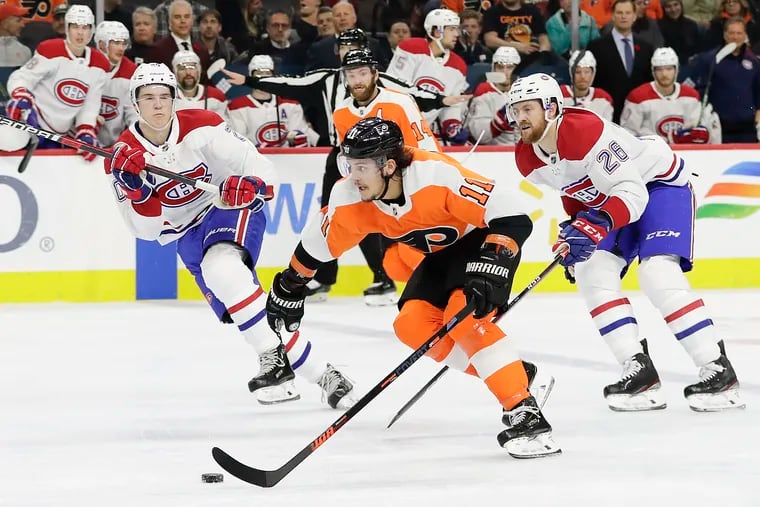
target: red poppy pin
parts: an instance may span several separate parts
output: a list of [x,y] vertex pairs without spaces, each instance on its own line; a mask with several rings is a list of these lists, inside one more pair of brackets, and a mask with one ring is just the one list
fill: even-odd
[[640,51],[641,48],[640,45],[636,44],[634,44],[634,50],[636,51]]

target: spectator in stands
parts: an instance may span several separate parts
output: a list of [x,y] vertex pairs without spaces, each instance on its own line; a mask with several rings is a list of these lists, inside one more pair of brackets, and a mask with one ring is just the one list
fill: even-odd
[[228,116],[227,101],[223,92],[213,86],[201,84],[201,60],[194,51],[179,50],[172,58],[172,69],[175,75],[180,93],[175,103],[176,110],[193,109],[201,109],[214,111],[226,120]]
[[485,12],[483,20],[483,28],[485,45],[492,50],[502,46],[514,47],[520,54],[525,66],[538,59],[538,52],[548,52],[552,50],[551,45],[546,31],[544,19],[537,7],[532,4],[523,4],[522,0],[501,0]]
[[301,41],[295,44],[290,43],[291,17],[287,12],[281,10],[271,12],[267,18],[266,31],[269,36],[253,44],[240,60],[250,61],[250,55],[267,55],[272,57],[281,74],[302,74],[310,41]]
[[314,41],[319,37],[317,26],[318,24],[318,15],[322,1],[320,0],[302,0],[300,3],[300,9],[293,22],[293,29],[297,32],[299,40]]
[[221,14],[215,9],[207,9],[201,16],[199,23],[200,43],[208,52],[210,63],[223,58],[227,63],[231,63],[238,55],[234,45],[220,35],[222,30],[222,23]]
[[457,41],[454,51],[464,60],[467,65],[471,65],[475,63],[485,63],[490,61],[491,57],[491,51],[486,48],[481,41],[482,27],[482,14],[473,10],[465,10],[461,16],[460,36]]
[[695,21],[684,16],[682,0],[664,0],[664,17],[657,22],[664,39],[664,45],[673,49],[679,57],[679,61],[680,65],[685,65],[692,56],[697,53],[701,45],[699,27]]
[[0,67],[19,67],[27,62],[31,57],[31,50],[26,46],[19,42],[18,37],[23,27],[23,21],[22,17],[28,13],[28,9],[8,3],[0,4]]
[[57,38],[65,39],[65,17],[68,7],[66,3],[55,6],[50,22],[43,20],[35,20],[27,21],[24,25],[18,38],[21,43],[34,51],[42,41]]
[[716,53],[720,48],[713,49],[695,56],[693,73],[698,91],[704,95],[710,73],[710,69],[714,64],[709,92],[709,99],[720,118],[723,143],[752,143],[760,140],[760,60],[750,49],[746,42],[747,36],[743,18],[729,18],[724,24],[724,43],[733,42],[737,44],[736,50],[714,66]]
[[[172,11],[170,7],[175,0],[163,0],[154,10],[157,20],[157,27],[156,36],[159,38],[169,36],[172,31]],[[185,0],[191,8],[191,17],[192,19],[190,27],[189,36],[196,40],[199,36],[198,27],[195,21],[200,19],[200,15],[208,8],[197,0]],[[170,56],[168,67],[171,60]]]
[[127,29],[131,36],[133,30],[131,13],[122,6],[122,0],[104,0],[104,21],[114,21],[122,23]]
[[486,73],[486,81],[479,84],[470,103],[465,127],[470,131],[472,137],[484,145],[515,145],[519,137],[517,130],[512,127],[508,119],[506,110],[507,94],[511,86],[514,69],[520,62],[520,56],[515,48],[503,46],[496,49],[492,59],[491,72]]
[[[645,41],[654,48],[660,47],[664,44],[664,40],[658,26],[656,20],[648,16],[646,12],[646,8],[650,0],[634,0],[636,19],[632,27],[633,33],[637,35],[639,39]],[[602,35],[608,34],[613,27],[613,22],[611,21],[601,31]]]
[[332,9],[324,6],[319,9],[317,16],[317,22],[318,40],[335,35],[335,27],[333,17]]
[[687,17],[696,21],[701,28],[706,29],[709,27],[710,21],[720,13],[721,9],[721,4],[720,0],[683,0],[684,14]]
[[[571,47],[571,16],[572,0],[559,0],[560,9],[547,20],[546,25],[546,29],[553,51],[565,58],[568,58]],[[579,9],[579,49],[585,49],[590,41],[598,38],[600,34],[595,21],[590,15]]]
[[744,20],[746,30],[750,46],[760,41],[760,27],[751,14],[746,0],[722,0],[721,5],[721,10],[716,17],[711,20],[707,35],[707,45],[703,46],[710,49],[725,45],[723,34],[724,34],[723,26],[726,20],[733,18],[740,18]]
[[678,56],[672,48],[665,47],[656,49],[651,61],[653,81],[641,85],[631,91],[626,100],[619,124],[637,136],[658,135],[670,143],[681,144],[720,144],[720,123],[709,119],[710,109],[706,121],[702,120],[702,107],[699,93],[693,87],[677,82],[679,61]]
[[597,63],[597,70],[595,76],[595,84],[611,94],[614,106],[613,121],[618,122],[627,95],[635,87],[649,81],[651,76],[650,63],[654,50],[651,45],[633,33],[632,28],[636,18],[634,0],[615,0],[613,7],[613,27],[610,33],[590,42],[588,48],[593,54]]
[[132,14],[133,26],[133,40],[125,55],[132,60],[138,65],[149,60],[155,44],[156,28],[156,17],[154,11],[147,7],[140,6],[135,9]]
[[593,53],[587,50],[577,50],[570,55],[569,62],[570,85],[561,85],[562,94],[565,99],[565,105],[569,106],[586,108],[596,113],[608,121],[612,121],[614,109],[612,97],[603,89],[592,86],[596,72],[597,63]]
[[128,29],[121,23],[116,21],[103,21],[97,27],[95,33],[95,44],[98,50],[108,58],[111,68],[103,91],[99,118],[98,140],[102,146],[111,146],[125,129],[137,120],[137,110],[133,107],[129,91],[129,82],[137,66],[124,54],[130,42]]
[[172,68],[172,61],[175,54],[178,50],[193,51],[197,53],[202,65],[201,82],[207,82],[206,71],[210,63],[208,51],[201,47],[201,43],[194,41],[191,37],[191,30],[194,25],[193,9],[191,3],[186,0],[173,0],[169,6],[169,34],[157,40],[153,49],[150,54],[150,62],[164,63],[167,67]]
[[255,43],[261,40],[265,33],[265,26],[266,22],[264,6],[262,0],[216,0],[215,7],[221,14],[223,26],[222,36],[231,40],[238,53],[245,51]]

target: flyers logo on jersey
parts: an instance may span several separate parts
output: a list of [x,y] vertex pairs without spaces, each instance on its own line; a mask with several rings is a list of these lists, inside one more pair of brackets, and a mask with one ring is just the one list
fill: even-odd
[[[202,190],[191,187],[184,183],[172,180],[170,180],[157,186],[155,190],[163,205],[169,207],[179,207],[187,204],[195,200],[204,193]],[[207,182],[211,182],[211,175],[208,171],[207,167],[203,162],[190,170],[179,173],[195,180]]]
[[456,228],[448,226],[439,226],[430,228],[412,231],[398,238],[393,238],[400,242],[405,244],[425,253],[430,253],[450,245],[457,241],[459,237],[459,233]]
[[117,118],[119,111],[119,102],[118,98],[114,97],[102,96],[101,103],[100,115],[107,121]]
[[89,87],[84,82],[74,79],[69,78],[58,81],[54,86],[54,91],[55,95],[60,101],[69,106],[76,107],[82,106],[86,98]]
[[683,116],[677,115],[671,115],[662,118],[657,122],[655,128],[657,133],[662,137],[669,138],[669,134],[673,134],[684,127],[684,120]]
[[424,90],[433,92],[442,93],[445,91],[445,87],[443,83],[432,77],[425,76],[417,80],[415,84],[420,88]]
[[275,122],[266,122],[256,131],[255,138],[255,145],[260,146],[268,147],[275,146],[279,146],[286,139],[287,133],[286,126],[281,123]]

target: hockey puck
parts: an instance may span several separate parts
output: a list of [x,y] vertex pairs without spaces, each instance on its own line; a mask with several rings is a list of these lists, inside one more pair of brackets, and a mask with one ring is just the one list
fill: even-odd
[[205,473],[201,475],[202,482],[207,483],[218,483],[223,482],[223,475],[220,473]]

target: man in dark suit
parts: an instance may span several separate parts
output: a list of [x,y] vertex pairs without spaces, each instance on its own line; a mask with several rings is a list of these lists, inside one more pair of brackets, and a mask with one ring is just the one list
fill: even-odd
[[208,51],[203,49],[200,43],[191,40],[191,32],[194,22],[191,4],[185,0],[174,0],[169,6],[169,35],[158,39],[150,52],[149,62],[163,63],[172,70],[172,60],[176,52],[180,50],[192,50],[199,56],[202,68],[201,79],[202,84],[209,82],[205,72],[210,64]]
[[613,122],[618,123],[625,99],[629,92],[634,88],[653,79],[650,64],[654,49],[650,44],[633,34],[632,28],[636,18],[635,4],[633,0],[616,0],[613,4],[612,30],[610,34],[590,42],[587,49],[592,52],[597,61],[597,68],[594,80],[594,85],[609,92],[613,99],[614,105]]

